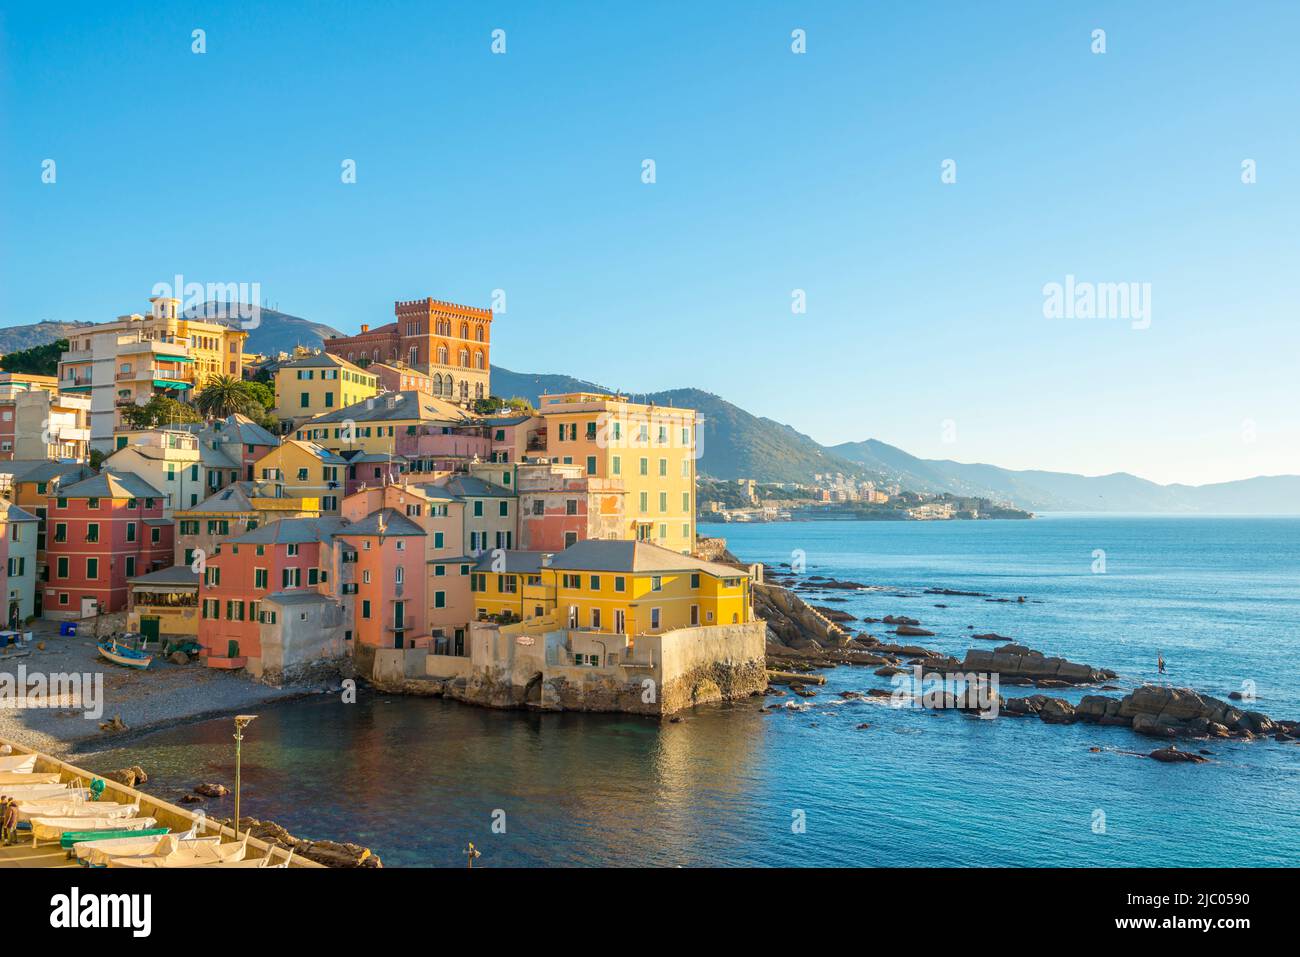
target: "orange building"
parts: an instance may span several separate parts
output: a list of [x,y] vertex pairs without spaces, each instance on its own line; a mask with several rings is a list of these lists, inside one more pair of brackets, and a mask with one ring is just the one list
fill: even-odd
[[363,323],[359,335],[326,339],[323,344],[326,352],[365,367],[372,363],[392,364],[400,362],[410,369],[428,376],[431,380],[430,394],[462,403],[490,396],[490,348],[492,311],[429,298],[394,303],[396,321],[374,329]]

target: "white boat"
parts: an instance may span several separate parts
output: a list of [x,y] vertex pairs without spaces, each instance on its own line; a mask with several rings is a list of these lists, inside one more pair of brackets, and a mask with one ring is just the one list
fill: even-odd
[[35,754],[22,754],[10,756],[0,756],[0,772],[19,773],[29,773],[34,771],[37,757]]
[[[87,866],[104,867],[109,865],[110,860],[122,860],[155,855],[160,849],[160,838],[156,836],[128,837],[82,842],[75,845],[73,850],[77,859]],[[220,844],[220,835],[197,837],[193,829],[185,834],[163,836],[163,840],[174,837],[178,848],[202,844]],[[161,845],[165,851],[173,845]]]
[[0,786],[0,796],[6,797],[19,802],[33,801],[53,797],[61,797],[70,801],[81,799],[89,799],[92,793],[89,788],[78,788],[63,784],[42,784],[38,785],[22,785]]
[[30,821],[33,838],[33,845],[41,841],[59,841],[65,832],[82,832],[116,830],[129,831],[149,829],[156,825],[156,819],[149,817],[132,818],[94,817],[42,817],[32,817]]
[[61,777],[59,772],[14,772],[0,771],[0,787],[7,785],[39,784],[60,783]]
[[166,835],[158,840],[155,853],[143,856],[110,858],[107,867],[169,868],[241,863],[246,855],[248,836],[238,843],[219,843],[205,844],[178,841],[176,835]]
[[34,801],[19,803],[17,807],[17,818],[19,822],[38,817],[77,818],[127,818],[135,816],[139,811],[139,802],[130,805],[113,802],[72,801],[55,797]]

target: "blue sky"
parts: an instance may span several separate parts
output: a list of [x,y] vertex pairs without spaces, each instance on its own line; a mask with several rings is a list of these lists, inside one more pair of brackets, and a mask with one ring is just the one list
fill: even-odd
[[[1197,483],[1300,470],[1298,98],[1296,4],[1211,4],[517,3],[272,4],[6,4],[0,18],[0,324],[105,319],[140,309],[152,286],[180,272],[193,281],[259,282],[267,304],[350,331],[391,320],[393,300],[429,295],[485,306],[503,288],[508,309],[494,324],[493,362],[518,371],[564,372],[634,392],[697,385],[829,443],[876,437],[923,456]],[[1070,275],[1083,281],[1151,283],[1151,327],[1135,330],[1127,319],[1045,319],[1042,286]],[[792,54],[790,32],[807,30],[807,54]],[[506,55],[491,54],[491,31],[506,30]],[[356,160],[357,183],[340,183],[342,160]],[[793,289],[806,290],[807,314],[791,314]],[[1242,160],[1256,160],[1258,182],[1241,183]],[[41,162],[57,161],[57,183],[41,183]],[[207,53],[191,53],[193,29],[206,30]],[[957,182],[941,183],[943,160],[957,161]],[[1095,28],[1106,30],[1106,53],[1090,52]],[[656,183],[640,181],[645,158],[656,161]]]

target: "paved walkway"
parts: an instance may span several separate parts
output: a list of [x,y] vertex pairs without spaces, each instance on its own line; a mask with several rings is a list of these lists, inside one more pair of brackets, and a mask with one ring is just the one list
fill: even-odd
[[67,852],[58,844],[47,844],[33,848],[29,836],[26,843],[4,846],[0,846],[0,868],[37,867],[79,867],[76,861],[67,859]]

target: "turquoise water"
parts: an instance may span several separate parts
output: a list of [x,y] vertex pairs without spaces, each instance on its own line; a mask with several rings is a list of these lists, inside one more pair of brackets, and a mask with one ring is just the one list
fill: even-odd
[[[459,851],[471,840],[483,851],[479,865],[921,865],[1295,865],[1300,862],[1300,745],[1265,741],[1210,745],[1215,761],[1201,766],[1166,765],[1122,753],[1157,746],[1125,729],[1045,725],[1034,719],[979,720],[836,699],[835,691],[888,685],[865,669],[838,668],[808,714],[759,714],[762,699],[695,709],[678,724],[618,716],[497,712],[435,700],[366,694],[353,706],[322,697],[267,708],[250,730],[244,749],[244,813],[275,819],[297,834],[364,843],[391,865],[464,866]],[[886,591],[828,593],[850,599],[834,606],[859,616],[909,615],[938,633],[924,644],[960,655],[973,632],[996,631],[1043,650],[1116,670],[1125,689],[1153,677],[1157,650],[1168,660],[1168,680],[1222,696],[1253,680],[1260,710],[1284,719],[1300,716],[1300,519],[1103,517],[1060,515],[1029,521],[914,523],[829,522],[703,527],[747,561],[788,562],[796,548],[807,555],[807,572],[889,587]],[[233,780],[229,720],[158,732],[123,749],[83,759],[100,771],[138,762],[153,775],[149,788],[164,796],[203,780]],[[1027,597],[1025,604],[920,594],[927,586]],[[1093,573],[1095,549],[1105,550],[1106,573]],[[216,801],[209,813],[229,813],[228,801]]]

